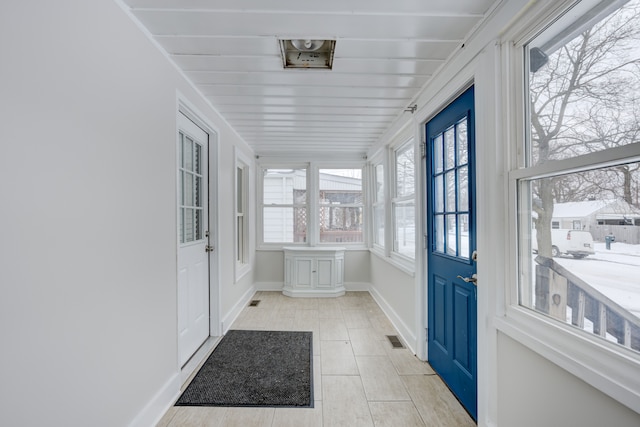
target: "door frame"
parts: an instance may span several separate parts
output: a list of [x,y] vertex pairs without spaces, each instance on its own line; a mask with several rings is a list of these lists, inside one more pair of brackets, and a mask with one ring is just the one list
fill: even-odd
[[[415,136],[422,155],[418,157],[420,178],[416,192],[417,201],[421,220],[416,225],[424,243],[417,252],[415,298],[417,332],[416,354],[421,360],[428,361],[428,330],[429,326],[428,293],[428,282],[429,272],[427,244],[429,238],[427,226],[427,202],[428,190],[426,163],[426,124],[441,112],[468,89],[473,86],[475,91],[474,104],[475,114],[476,152],[475,156],[476,170],[476,247],[480,254],[486,242],[480,226],[484,220],[483,210],[484,206],[479,200],[483,184],[482,174],[483,168],[480,163],[484,157],[481,153],[483,142],[483,136],[488,131],[482,123],[486,116],[492,116],[493,111],[486,114],[478,107],[478,100],[487,93],[484,87],[478,87],[478,81],[485,82],[489,76],[488,72],[494,70],[474,57],[455,75],[434,83],[438,88],[425,97],[425,105],[417,111],[414,121]],[[495,371],[487,372],[482,369],[494,367],[492,363],[487,363],[487,357],[496,357],[495,346],[493,350],[484,341],[488,339],[495,341],[487,336],[487,331],[480,321],[488,315],[486,303],[485,289],[481,288],[484,281],[479,279],[480,285],[477,290],[476,312],[477,322],[476,340],[477,388],[477,422],[481,423],[487,413],[494,413],[487,399],[488,393],[496,388],[486,381],[490,376],[495,384]],[[482,277],[482,261],[477,264],[478,277]],[[492,80],[496,77],[491,75]]]
[[[475,89],[476,167],[476,215],[478,263],[477,314],[478,319],[477,346],[478,424],[493,424],[497,418],[497,406],[495,397],[498,393],[497,383],[498,373],[498,334],[495,329],[494,318],[503,316],[505,301],[510,297],[497,287],[507,279],[508,272],[503,265],[497,266],[496,259],[504,256],[509,248],[504,229],[506,211],[504,197],[494,190],[505,184],[497,172],[504,169],[504,162],[515,154],[507,150],[504,140],[517,130],[508,125],[503,125],[513,115],[504,102],[504,91],[510,84],[504,76],[505,70],[500,60],[502,46],[498,43],[491,43],[482,50],[482,54],[461,55],[454,58],[449,66],[431,81],[417,101],[418,109],[412,118],[417,152],[421,141],[425,141],[426,123],[472,85]],[[416,315],[416,355],[422,360],[428,359],[426,330],[428,326],[427,288],[428,268],[425,247],[417,250],[414,300]],[[416,192],[420,218],[426,218],[426,176],[425,163],[418,157],[421,175]],[[416,226],[420,237],[426,235],[426,221],[417,221]]]
[[[470,299],[467,325],[472,327],[467,335],[463,331],[452,330],[443,332],[452,340],[443,353],[435,348],[432,355],[429,346],[429,339],[436,340],[433,329],[427,331],[426,338],[429,355],[436,358],[439,376],[456,395],[472,417],[477,420],[478,383],[477,366],[478,340],[477,288],[474,283],[464,283],[453,276],[458,272],[465,276],[476,276],[477,261],[472,254],[477,250],[476,191],[477,172],[476,165],[476,129],[475,116],[476,104],[475,87],[472,83],[425,123],[425,155],[423,160],[426,178],[425,183],[425,196],[426,214],[423,220],[427,232],[433,232],[433,213],[428,206],[433,202],[433,161],[430,157],[432,150],[428,143],[431,136],[442,133],[447,129],[457,124],[462,116],[470,121],[468,131],[468,158],[467,167],[469,179],[468,191],[469,205],[466,211],[469,218],[469,248],[468,259],[460,259],[459,256],[435,253],[433,236],[428,236],[425,240],[425,257],[429,268],[429,260],[439,266],[438,273],[453,277],[447,279],[446,285],[450,310],[453,310],[455,289],[461,290]],[[464,367],[457,362],[457,358],[450,351],[455,351],[453,342],[457,342],[456,336],[464,337],[468,335],[469,366]],[[426,288],[426,306],[433,308],[436,283],[429,273],[424,284]],[[455,323],[455,313],[451,311],[445,315],[454,317],[444,322],[453,327]],[[427,327],[434,327],[432,316],[428,312],[427,319]],[[459,212],[457,203],[453,211]],[[443,146],[441,155],[446,157]],[[443,212],[446,193],[443,197]],[[465,387],[474,385],[474,390]],[[446,270],[442,270],[443,265],[447,265]],[[446,162],[442,165],[446,171]],[[456,246],[462,243],[457,241]]]
[[[428,338],[427,331],[429,326],[428,321],[428,279],[429,269],[428,262],[427,243],[429,238],[427,224],[427,192],[431,190],[427,189],[427,181],[426,158],[427,154],[426,139],[426,124],[471,87],[474,86],[477,93],[474,74],[463,76],[456,84],[456,89],[447,91],[445,86],[431,101],[433,102],[424,107],[430,106],[429,113],[416,120],[416,140],[420,141],[422,155],[419,160],[420,180],[416,195],[419,199],[420,213],[419,231],[422,235],[424,243],[419,251],[419,261],[416,265],[416,300],[419,330],[417,348],[417,356],[422,360],[428,361]],[[477,154],[478,127],[477,110],[477,94],[474,98],[476,114],[476,152]],[[476,196],[478,191],[478,169],[476,164]],[[478,220],[478,209],[476,205],[476,223]],[[480,234],[476,232],[476,245]],[[479,333],[476,339],[480,339]],[[476,162],[478,158],[476,153]]]
[[[180,114],[184,115],[205,131],[209,135],[208,146],[208,218],[210,235],[209,242],[215,249],[209,255],[209,337],[218,337],[222,335],[222,331],[220,319],[221,308],[220,293],[219,244],[219,238],[218,193],[218,173],[219,165],[218,160],[219,156],[218,129],[209,122],[201,112],[182,95],[178,91],[176,101],[176,121],[175,136],[179,133],[178,118]],[[179,180],[176,175],[176,195],[178,191]],[[177,342],[178,332],[176,328],[176,355],[178,350]],[[176,241],[176,263],[178,255],[178,245]],[[176,293],[177,289],[178,272],[176,268]],[[178,367],[179,372],[182,367]]]

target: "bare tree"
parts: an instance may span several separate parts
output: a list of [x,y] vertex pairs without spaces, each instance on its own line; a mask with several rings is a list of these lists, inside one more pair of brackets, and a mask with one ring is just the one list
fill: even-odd
[[[584,134],[588,139],[584,143],[595,147],[594,151],[609,148],[617,147],[640,141],[640,116],[638,112],[640,99],[636,94],[640,94],[640,89],[627,86],[628,92],[636,97],[628,96],[629,104],[621,105],[619,110],[604,110],[598,107],[590,116],[590,126]],[[640,163],[630,163],[617,166],[612,174],[610,170],[593,173],[589,184],[599,189],[612,193],[615,197],[623,200],[631,205],[640,206],[637,192],[632,191],[638,188],[640,176]]]
[[[640,7],[638,1],[633,1],[604,19],[552,53],[547,52],[548,62],[530,75],[530,107],[532,163],[539,164],[636,142],[640,134],[637,108],[640,92],[640,62],[638,46],[640,39]],[[547,178],[535,181],[533,192],[534,196],[533,207],[536,216],[534,222],[537,229],[538,249],[542,256],[551,256],[551,222],[555,202],[587,200],[590,194],[599,195],[609,192],[632,203],[632,184],[637,177],[637,165],[618,167],[623,186],[612,186],[612,180],[596,173]]]

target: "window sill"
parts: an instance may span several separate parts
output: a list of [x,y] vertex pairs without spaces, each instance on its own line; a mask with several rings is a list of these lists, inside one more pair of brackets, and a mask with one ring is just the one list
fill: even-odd
[[393,254],[389,257],[384,254],[380,249],[372,248],[368,250],[373,254],[379,258],[412,277],[415,277],[415,263],[405,259],[401,259]]
[[565,325],[522,307],[513,306],[508,308],[506,316],[495,318],[494,322],[496,329],[552,362],[636,412],[640,412],[640,376],[632,374],[640,371],[640,355],[633,351],[602,340],[598,337],[584,334],[569,325]]

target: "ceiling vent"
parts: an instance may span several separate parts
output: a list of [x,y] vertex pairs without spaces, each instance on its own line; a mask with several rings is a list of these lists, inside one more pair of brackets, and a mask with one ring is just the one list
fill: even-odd
[[291,39],[289,40],[279,40],[284,69],[292,68],[295,69],[332,69],[335,46],[336,40],[300,39]]

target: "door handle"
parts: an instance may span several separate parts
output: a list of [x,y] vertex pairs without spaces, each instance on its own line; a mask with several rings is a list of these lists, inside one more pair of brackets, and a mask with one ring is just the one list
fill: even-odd
[[205,252],[212,252],[214,251],[214,247],[210,245],[206,245],[205,248]]
[[467,283],[472,283],[477,286],[477,276],[475,273],[470,277],[463,277],[459,275],[456,277],[460,279]]

